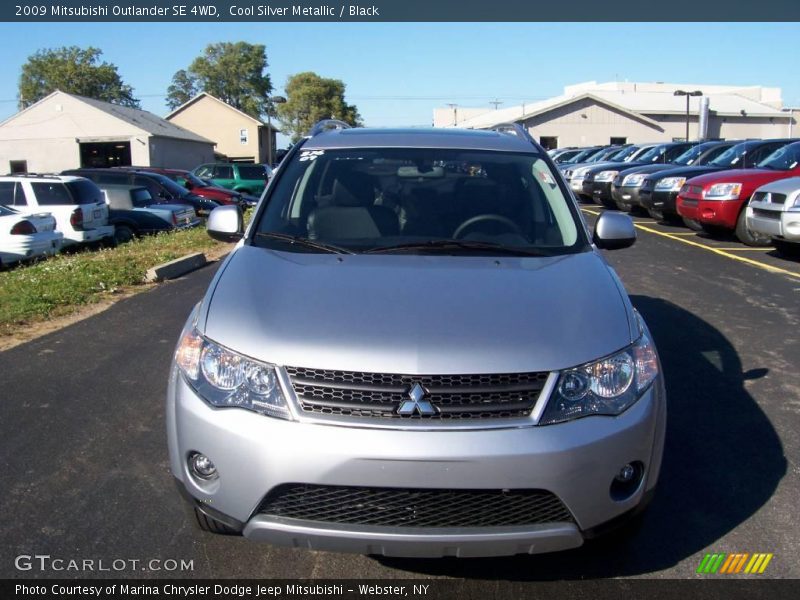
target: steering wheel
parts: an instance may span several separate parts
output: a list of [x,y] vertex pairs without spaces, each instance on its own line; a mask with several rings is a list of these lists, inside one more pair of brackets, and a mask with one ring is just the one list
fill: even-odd
[[481,222],[488,221],[499,223],[507,227],[511,232],[522,235],[522,232],[519,226],[512,220],[504,216],[496,214],[482,214],[469,218],[458,226],[452,235],[453,239],[461,239],[462,235],[464,231],[476,224]]

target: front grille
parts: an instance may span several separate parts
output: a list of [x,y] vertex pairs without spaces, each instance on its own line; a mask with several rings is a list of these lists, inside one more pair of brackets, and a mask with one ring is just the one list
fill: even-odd
[[264,499],[256,512],[262,515],[316,521],[347,524],[390,527],[486,527],[532,525],[561,522],[574,522],[572,515],[559,498],[549,491],[533,489],[527,490],[487,490],[419,489],[335,486],[301,484],[284,484],[274,489]]
[[769,192],[754,192],[752,200],[755,202],[760,202],[780,204],[784,204],[786,200],[786,195],[784,194]]
[[769,219],[779,220],[781,216],[781,211],[765,210],[757,208],[753,208],[754,215]]
[[[325,370],[293,367],[286,367],[301,409],[306,413],[328,415],[406,419],[450,420],[516,418],[529,415],[548,377],[548,372],[500,374],[428,375],[409,375]],[[425,391],[424,400],[433,406],[435,414],[422,414],[419,410],[403,416],[396,413],[399,407],[410,400],[409,392],[418,383]]]

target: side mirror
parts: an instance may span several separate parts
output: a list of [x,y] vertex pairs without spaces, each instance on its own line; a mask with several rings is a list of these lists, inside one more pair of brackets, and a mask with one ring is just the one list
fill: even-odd
[[609,250],[621,249],[632,246],[636,240],[637,234],[632,219],[626,214],[615,212],[604,212],[596,221],[593,233],[593,241],[598,248]]
[[207,231],[210,237],[218,241],[225,242],[235,242],[241,239],[244,233],[244,225],[242,212],[237,205],[223,205],[215,208],[210,212],[207,222]]

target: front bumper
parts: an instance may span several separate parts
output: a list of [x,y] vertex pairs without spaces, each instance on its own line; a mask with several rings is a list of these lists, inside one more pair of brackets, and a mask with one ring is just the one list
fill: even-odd
[[758,211],[758,207],[748,206],[746,209],[746,216],[748,228],[757,233],[764,234],[776,238],[792,242],[800,242],[800,210],[791,210],[785,211],[767,210],[762,208]]
[[656,190],[645,188],[641,188],[639,192],[639,199],[641,206],[649,210],[653,209],[658,210],[665,214],[677,214],[677,205],[678,191],[668,191]]
[[612,200],[611,189],[612,182],[601,182],[593,181],[591,189],[591,197],[596,201],[602,202]]
[[695,220],[701,223],[731,229],[735,229],[741,205],[741,200],[710,200],[700,199],[690,196],[679,195],[677,201],[677,213],[684,217]]
[[[636,404],[617,417],[590,417],[556,425],[484,430],[375,429],[273,419],[239,409],[214,409],[199,398],[173,366],[167,401],[167,421],[171,471],[198,504],[243,525],[243,534],[250,539],[297,547],[398,556],[486,556],[546,552],[577,547],[583,543],[584,533],[635,509],[658,481],[667,409],[661,376]],[[539,489],[554,493],[572,514],[574,521],[507,527],[383,527],[301,520],[258,514],[257,509],[269,491],[285,483],[395,488],[479,489],[492,490]],[[609,486],[622,465],[634,461],[644,463],[644,474],[640,485],[626,499],[612,500]],[[188,471],[187,458],[191,452],[202,452],[216,464],[220,478],[211,482],[197,481]]]
[[635,206],[641,206],[640,195],[641,186],[622,186],[620,187],[612,187],[611,194],[612,199],[619,205],[624,206],[630,209]]

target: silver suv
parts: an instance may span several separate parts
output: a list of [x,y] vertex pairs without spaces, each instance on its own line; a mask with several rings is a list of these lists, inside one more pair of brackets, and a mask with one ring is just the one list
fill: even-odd
[[207,224],[215,239],[239,240],[181,332],[170,378],[166,414],[172,472],[202,529],[288,546],[395,556],[483,556],[546,552],[572,548],[641,510],[656,487],[664,440],[666,400],[658,356],[646,326],[598,248],[616,249],[633,244],[636,231],[627,215],[604,213],[590,236],[575,201],[551,160],[520,128],[506,127],[499,131],[319,129],[292,149],[265,193],[246,232],[237,206],[215,208]]

